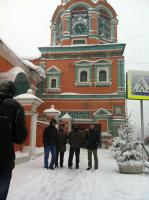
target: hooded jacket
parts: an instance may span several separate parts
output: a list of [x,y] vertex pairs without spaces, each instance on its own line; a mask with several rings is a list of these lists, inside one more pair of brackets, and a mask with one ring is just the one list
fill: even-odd
[[12,99],[15,94],[15,86],[13,82],[9,81],[4,81],[6,82],[0,83],[0,172],[12,170],[14,168],[15,164],[15,160],[14,143],[19,144],[23,143],[25,140],[27,136],[27,130],[25,124],[25,116],[23,107],[16,101]]

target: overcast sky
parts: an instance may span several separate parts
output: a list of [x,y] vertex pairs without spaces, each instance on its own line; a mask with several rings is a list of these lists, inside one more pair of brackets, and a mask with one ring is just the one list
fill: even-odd
[[[61,1],[59,0],[0,0],[0,36],[6,43],[15,53],[21,57],[35,57],[40,55],[37,47],[50,45],[50,23],[52,15],[54,11]],[[125,56],[125,70],[149,70],[149,21],[149,0],[107,0],[113,7],[117,13],[119,22],[118,27],[118,37],[120,43],[126,43]],[[129,112],[131,110],[135,119],[137,114],[138,116],[136,122],[138,125],[139,119],[139,101],[128,101]],[[145,125],[149,124],[149,102],[145,100],[144,104],[145,110],[144,108]],[[148,127],[148,133],[149,131],[149,125]]]

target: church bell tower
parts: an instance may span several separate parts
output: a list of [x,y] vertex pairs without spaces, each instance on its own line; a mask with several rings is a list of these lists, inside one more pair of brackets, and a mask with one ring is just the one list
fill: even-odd
[[54,14],[52,19],[51,32],[51,45],[81,45],[94,44],[117,43],[117,26],[118,22],[116,17],[116,13],[110,4],[108,4],[106,0],[97,0],[99,1],[92,0],[88,0],[89,4],[84,1],[66,0],[62,0],[60,6],[56,10]]
[[56,108],[61,111],[62,120],[65,114],[69,115],[73,123],[77,123],[82,130],[88,127],[90,123],[94,123],[100,127],[102,133],[103,141],[108,144],[109,139],[117,134],[117,129],[125,120],[125,100],[126,96],[125,91],[125,81],[124,58],[123,54],[125,48],[125,44],[118,43],[117,38],[117,28],[118,22],[116,13],[112,6],[105,0],[62,0],[60,5],[56,8],[51,21],[51,45],[47,47],[40,47],[39,49],[41,53],[41,65],[43,65],[46,72],[46,79],[43,85],[41,95],[46,102],[43,110],[50,105],[55,105]]

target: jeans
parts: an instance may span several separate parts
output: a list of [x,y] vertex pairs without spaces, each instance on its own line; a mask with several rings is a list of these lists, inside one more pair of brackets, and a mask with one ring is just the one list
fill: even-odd
[[91,168],[92,168],[92,153],[94,156],[94,166],[97,170],[98,166],[98,160],[97,153],[97,149],[88,149],[88,167]]
[[[54,164],[55,164],[56,156],[56,146],[54,145],[50,145],[52,146],[44,147],[44,167],[48,169],[49,168],[53,168]],[[51,160],[50,165],[48,165],[49,155],[51,151]]]
[[79,162],[80,158],[79,160],[80,156],[80,148],[74,148],[70,147],[69,153],[68,166],[71,167],[72,167],[73,163],[72,162],[74,154],[75,152],[76,160],[76,168],[80,167],[79,166]]
[[6,200],[8,192],[11,179],[12,175],[12,171],[11,170],[7,172],[0,172],[0,200]]

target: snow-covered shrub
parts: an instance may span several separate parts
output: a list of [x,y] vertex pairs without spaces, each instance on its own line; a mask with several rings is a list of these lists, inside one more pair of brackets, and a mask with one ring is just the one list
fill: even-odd
[[113,141],[111,149],[116,160],[119,163],[130,161],[142,161],[142,150],[140,138],[136,137],[133,136],[133,127],[128,123],[124,125],[121,125],[119,129],[118,130],[118,137],[115,137]]

